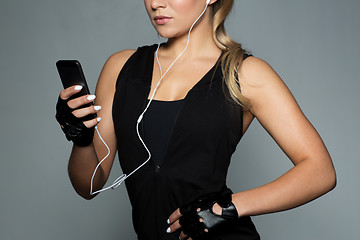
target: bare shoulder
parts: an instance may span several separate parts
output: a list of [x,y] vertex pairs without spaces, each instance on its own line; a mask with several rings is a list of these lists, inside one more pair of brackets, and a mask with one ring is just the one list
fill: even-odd
[[134,49],[127,49],[115,53],[110,56],[107,61],[106,64],[124,65],[125,63],[128,59],[136,50]]
[[239,71],[239,77],[240,85],[243,96],[249,100],[250,104],[250,108],[254,108],[259,104],[264,103],[265,100],[273,100],[272,98],[279,94],[282,95],[286,95],[291,96],[290,92],[283,81],[270,65],[265,61],[259,58],[255,57],[249,57],[244,60]]
[[259,58],[251,56],[245,59],[242,64],[239,72],[239,76],[241,80],[240,84],[245,83],[243,84],[255,87],[260,87],[268,84],[272,84],[277,81],[281,80],[277,74],[269,64],[265,61]]
[[130,57],[136,50],[130,49],[126,50],[125,50],[117,52],[111,55],[107,60],[104,65],[98,80],[97,87],[96,87],[99,92],[101,89],[114,90],[117,78],[121,70],[126,62]]
[[101,74],[104,74],[109,75],[107,74],[115,75],[117,76],[122,68],[126,62],[130,57],[136,50],[132,49],[128,49],[126,50],[120,51],[113,54],[106,60],[108,61],[106,61]]

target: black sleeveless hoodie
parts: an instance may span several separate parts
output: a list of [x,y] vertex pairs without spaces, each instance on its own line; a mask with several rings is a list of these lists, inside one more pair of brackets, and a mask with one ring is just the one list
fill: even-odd
[[[226,188],[226,176],[231,157],[242,135],[242,108],[230,100],[230,96],[223,85],[221,67],[216,63],[205,75],[187,94],[175,120],[161,165],[157,166],[152,160],[127,179],[125,183],[133,210],[133,224],[139,240],[163,240],[178,239],[180,231],[171,234],[165,233],[168,226],[166,222],[171,213],[184,204],[196,198],[209,193],[221,191]],[[113,118],[118,148],[118,154],[121,167],[124,173],[129,174],[147,159],[147,153],[136,134],[136,124],[139,116],[145,108],[151,85],[154,61],[154,54],[158,45],[139,47],[126,63],[118,76],[113,104]],[[259,236],[249,217],[242,217],[222,235],[212,239],[259,240]],[[141,124],[139,133],[143,135]]]

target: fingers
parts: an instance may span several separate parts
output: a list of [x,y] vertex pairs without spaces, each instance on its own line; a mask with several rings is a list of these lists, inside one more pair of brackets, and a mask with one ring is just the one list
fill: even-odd
[[222,207],[217,203],[214,204],[212,209],[214,213],[221,216],[222,214]]
[[80,118],[87,116],[87,115],[96,113],[100,111],[101,110],[101,106],[90,106],[88,107],[75,110],[72,112],[75,117]]
[[99,118],[92,119],[88,121],[83,122],[86,127],[89,128],[96,126],[100,121],[101,119],[101,117],[97,117]]
[[[78,108],[86,104],[91,103],[95,99],[95,95],[85,95],[68,101],[67,104],[71,109],[77,109],[73,111],[72,112],[72,113],[75,117],[80,118],[87,116],[87,115],[96,113],[100,111],[101,110],[101,106],[94,106],[92,105],[88,107],[78,109],[75,108]],[[79,92],[83,87],[80,85],[76,85],[65,89],[60,92],[60,98],[64,100],[68,99],[73,95]],[[99,123],[101,119],[100,117],[83,122],[86,127],[89,128],[96,126]]]
[[192,238],[188,238],[187,235],[182,232],[181,231],[179,238],[179,239],[183,240],[186,239],[190,239]]
[[[97,97],[94,95],[83,95],[83,96],[73,99],[72,99],[67,102],[68,106],[72,109],[75,109],[80,107],[83,105],[93,102],[93,100]],[[76,86],[72,86],[65,89],[60,92],[60,98],[64,100],[66,100],[68,99],[75,94],[79,92],[80,92],[83,87],[80,85],[74,85]]]
[[171,224],[167,230],[168,233],[171,233],[176,231],[181,228],[181,226],[179,222],[179,220],[177,220]]
[[177,220],[182,216],[180,212],[179,208],[175,210],[170,216],[168,220],[168,224],[171,224]]
[[193,238],[189,237],[182,232],[181,233],[179,237],[179,240],[193,240],[191,239]]
[[167,221],[168,224],[170,225],[168,229],[167,228],[167,233],[171,233],[175,231],[176,231],[181,228],[181,226],[178,219],[182,216],[180,213],[180,212],[179,208],[172,213]]
[[[67,103],[68,107],[72,109],[76,109],[77,110],[72,111],[72,113],[75,117],[80,118],[87,116],[87,115],[96,113],[100,111],[101,110],[101,106],[91,106],[83,108],[80,108],[82,106],[89,103],[93,102],[93,100],[97,97],[94,95],[86,95],[70,100]],[[79,92],[80,92],[83,87],[84,86],[78,85],[74,85],[76,86],[72,86],[65,89],[60,92],[60,98],[64,100],[68,99],[73,95]],[[96,126],[97,124],[101,119],[99,116],[98,118],[92,119],[88,121],[83,122],[86,127],[90,128]]]
[[[75,110],[72,112],[75,117],[80,118],[87,116],[87,115],[99,112],[101,110],[101,106],[92,106],[84,108]],[[101,117],[99,117],[86,121],[83,122],[86,127],[89,128],[96,126],[99,123],[101,119]]]
[[81,85],[74,85],[76,86],[72,86],[65,89],[60,92],[60,98],[64,100],[66,100],[73,95],[78,92],[83,88]]
[[97,97],[94,95],[86,95],[79,97],[68,101],[68,106],[73,109],[75,109],[80,107],[86,104],[93,102],[93,100]]

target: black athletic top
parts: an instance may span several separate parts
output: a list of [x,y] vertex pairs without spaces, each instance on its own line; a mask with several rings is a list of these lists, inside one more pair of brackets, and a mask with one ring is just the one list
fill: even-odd
[[[174,119],[161,162],[157,166],[153,159],[130,177],[125,182],[133,209],[133,224],[139,240],[177,240],[179,235],[180,231],[171,234],[165,233],[168,227],[166,220],[174,210],[192,200],[208,193],[221,191],[226,188],[226,176],[231,157],[242,136],[243,113],[241,107],[233,102],[223,84],[221,67],[216,63],[188,93],[182,103]],[[113,103],[113,119],[118,146],[118,154],[121,167],[124,173],[130,173],[147,159],[147,153],[136,134],[136,123],[139,116],[145,108],[151,85],[154,61],[154,54],[158,45],[153,45],[139,48],[129,59],[121,70],[116,85],[116,90]],[[252,222],[249,217],[242,217],[220,236],[216,236],[212,239],[231,240],[259,240],[260,238]],[[140,134],[144,136],[143,120],[140,125]]]
[[158,169],[160,165],[161,165],[171,132],[173,128],[177,114],[184,100],[183,100],[169,101],[152,100],[150,105],[143,118],[143,128],[145,143],[149,149],[151,153],[151,157]]

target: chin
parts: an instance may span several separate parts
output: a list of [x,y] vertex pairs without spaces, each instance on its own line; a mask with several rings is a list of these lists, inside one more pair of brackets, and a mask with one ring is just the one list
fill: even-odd
[[162,36],[160,37],[169,39],[175,37],[173,35],[169,34],[162,34],[158,32],[159,36]]
[[158,34],[159,35],[163,38],[167,38],[168,39],[178,37],[182,35],[183,34],[181,34],[177,32],[167,30],[163,29],[156,29],[156,30]]
[[162,37],[163,38],[172,38],[175,36],[172,34],[159,31],[157,31],[158,35]]

